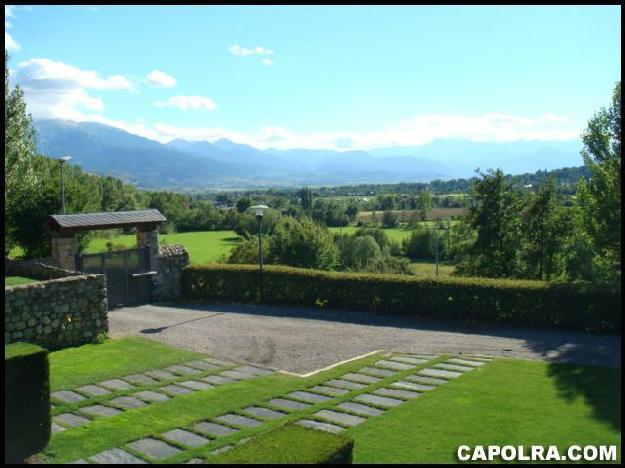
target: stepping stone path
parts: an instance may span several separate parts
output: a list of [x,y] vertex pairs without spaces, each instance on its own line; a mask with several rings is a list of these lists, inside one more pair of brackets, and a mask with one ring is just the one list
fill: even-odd
[[189,447],[196,447],[205,445],[210,442],[210,439],[205,438],[194,433],[186,430],[180,429],[176,429],[168,431],[162,434],[162,437],[169,440],[180,444]]
[[250,414],[256,417],[268,419],[278,419],[282,417],[286,416],[286,413],[262,407],[248,407],[241,411]]
[[147,404],[143,401],[134,397],[124,396],[120,396],[109,401],[123,408],[128,409],[132,409],[141,407]]
[[145,464],[148,463],[139,458],[121,449],[117,448],[112,449],[103,451],[89,458],[92,462],[99,464]]
[[57,400],[61,401],[65,403],[72,403],[80,401],[85,400],[86,397],[77,393],[73,391],[65,390],[61,390],[63,391],[58,391],[51,393],[51,397]]
[[149,438],[141,439],[126,445],[128,447],[140,453],[149,458],[160,460],[179,453],[181,450],[157,439]]
[[357,425],[367,420],[362,417],[339,412],[330,410],[320,410],[312,415],[318,418],[324,419],[337,424],[345,426],[352,427]]
[[112,379],[106,381],[100,382],[98,385],[105,387],[111,390],[130,390],[135,388],[134,386],[120,379]]
[[51,431],[52,433],[56,433],[61,432],[66,430],[66,428],[57,424],[54,422],[52,422],[51,425]]
[[[124,447],[154,461],[163,460],[182,451],[212,443],[214,438],[226,437],[248,428],[256,428],[271,420],[282,418],[292,413],[310,408],[335,399],[344,399],[332,408],[319,409],[306,418],[295,421],[297,425],[333,433],[337,433],[384,414],[386,410],[403,404],[427,392],[435,391],[437,387],[485,364],[490,359],[477,356],[467,356],[467,360],[458,357],[420,369],[415,368],[438,356],[407,353],[396,355],[388,352],[383,359],[374,364],[326,381],[305,390],[296,390],[263,403],[272,407],[250,406],[235,411],[246,414],[228,413],[217,416],[213,421],[200,421],[187,428],[173,428],[166,432],[132,442]],[[146,405],[139,398],[149,401],[163,401],[170,398],[161,391],[175,396],[274,373],[254,366],[241,366],[192,380],[183,380],[187,375],[216,370],[216,366],[234,364],[208,358],[143,373],[123,378],[141,386],[145,376],[161,381],[171,378],[176,382],[135,393],[131,396],[120,396],[109,401],[120,406]],[[89,457],[91,463],[146,463],[122,448],[113,448]],[[52,432],[66,431],[66,427],[86,424],[89,420],[71,412],[53,417]],[[102,405],[91,405],[78,410],[98,416],[119,410]],[[211,454],[222,453],[233,448],[233,444],[227,444],[210,451]],[[110,388],[111,382],[129,384],[119,378],[100,383],[104,387]],[[185,464],[205,463],[201,458],[190,458]],[[352,392],[357,394],[346,400],[345,396]],[[250,438],[242,438],[239,443],[247,442]]]
[[135,374],[124,377],[125,380],[133,384],[140,385],[153,385],[158,383],[158,381],[151,377],[147,375],[143,374]]

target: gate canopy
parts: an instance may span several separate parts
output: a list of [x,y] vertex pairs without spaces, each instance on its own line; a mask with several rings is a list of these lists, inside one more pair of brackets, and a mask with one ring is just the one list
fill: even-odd
[[50,215],[47,223],[49,228],[62,236],[69,236],[84,231],[100,229],[110,229],[128,227],[135,227],[146,229],[154,228],[159,224],[166,221],[166,218],[156,209],[145,210],[118,212],[88,213],[64,215]]

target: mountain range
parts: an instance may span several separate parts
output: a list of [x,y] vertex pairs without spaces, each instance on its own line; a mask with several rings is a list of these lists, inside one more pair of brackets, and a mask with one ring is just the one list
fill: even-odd
[[366,151],[343,151],[300,149],[281,150],[271,149],[263,150],[223,139],[212,142],[176,139],[164,144],[101,123],[57,120],[35,120],[37,151],[49,157],[72,156],[71,163],[80,165],[87,172],[116,177],[144,189],[166,189],[179,191],[298,186],[302,185],[325,186],[368,183],[424,182],[433,180],[470,177],[475,175],[475,169],[499,168],[510,174],[515,174],[582,165],[583,161],[580,155],[581,141],[563,141],[477,142],[454,140],[440,140],[424,146],[380,148]]

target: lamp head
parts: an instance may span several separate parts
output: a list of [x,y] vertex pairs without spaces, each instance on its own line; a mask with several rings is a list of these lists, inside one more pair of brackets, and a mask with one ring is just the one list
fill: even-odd
[[262,217],[264,213],[265,210],[268,209],[268,206],[264,205],[256,205],[249,208],[253,210],[254,210],[256,216],[258,217]]
[[72,157],[70,156],[63,156],[65,157],[61,157],[57,159],[62,163],[64,163],[72,159]]

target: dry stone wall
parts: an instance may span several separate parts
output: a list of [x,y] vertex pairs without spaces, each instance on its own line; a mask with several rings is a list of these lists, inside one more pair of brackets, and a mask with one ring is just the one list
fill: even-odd
[[189,255],[185,248],[179,244],[168,244],[159,246],[158,272],[153,279],[153,301],[160,301],[173,300],[181,297],[182,289],[181,283],[182,279],[182,270],[189,262]]
[[27,260],[22,260],[5,257],[5,276],[20,276],[35,279],[46,280],[80,275],[81,273],[74,271],[66,270],[56,267],[52,258],[47,259]]
[[108,332],[106,280],[105,276],[89,274],[74,276],[5,288],[5,344],[21,341],[33,343],[52,350],[89,343],[100,334]]

